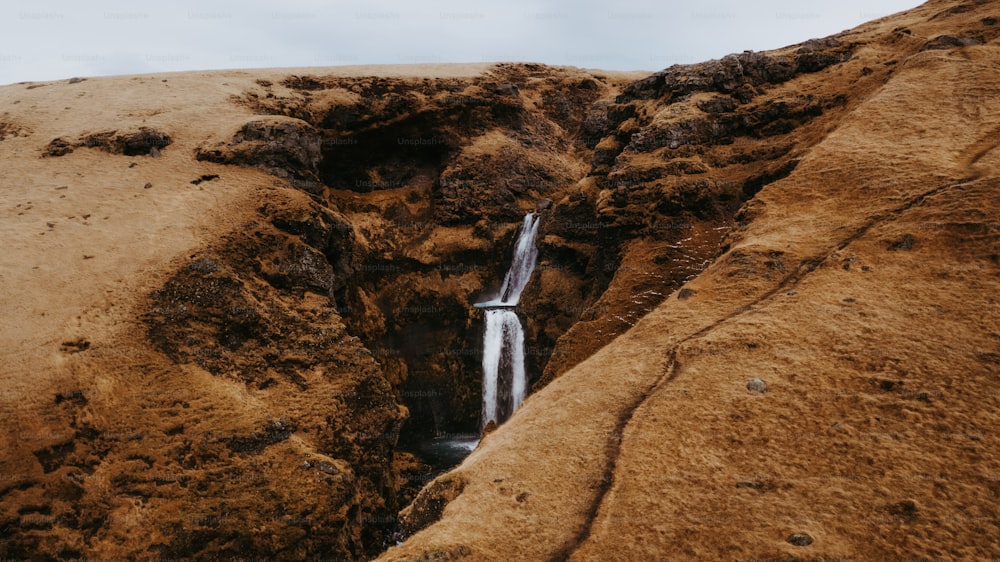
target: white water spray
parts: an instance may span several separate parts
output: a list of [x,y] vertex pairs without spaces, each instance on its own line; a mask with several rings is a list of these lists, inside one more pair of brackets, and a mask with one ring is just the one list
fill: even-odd
[[483,368],[483,425],[492,420],[499,423],[513,413],[523,400],[526,386],[525,382],[524,353],[523,349],[524,339],[523,331],[519,319],[513,310],[504,308],[486,310],[486,327],[484,339]]
[[536,264],[537,250],[535,243],[539,220],[532,212],[525,216],[516,242],[511,266],[505,277],[500,291],[496,298],[474,305],[485,310],[485,326],[483,356],[483,393],[482,424],[484,428],[490,421],[502,423],[518,408],[525,397],[527,389],[524,361],[524,333],[519,319],[513,307],[517,305],[524,288],[530,279]]

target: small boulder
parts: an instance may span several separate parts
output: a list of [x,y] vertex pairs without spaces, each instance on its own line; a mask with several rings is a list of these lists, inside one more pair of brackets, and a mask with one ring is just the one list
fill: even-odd
[[811,545],[813,543],[813,539],[810,535],[803,533],[796,533],[786,538],[787,542],[795,546],[800,546],[802,547]]
[[765,382],[759,378],[754,378],[748,382],[746,386],[748,391],[755,394],[763,394],[767,392],[767,387]]
[[494,420],[490,420],[484,427],[482,432],[482,436],[484,437],[489,434],[496,430],[498,426]]
[[43,156],[56,157],[60,157],[70,153],[74,150],[73,146],[70,142],[63,138],[56,138],[49,143],[43,153]]
[[339,471],[336,466],[329,462],[325,461],[322,461],[316,465],[317,470],[326,474],[331,475],[335,475],[339,473]]
[[515,97],[519,95],[519,90],[517,86],[511,83],[506,83],[498,86],[493,89],[493,92],[499,95],[504,96],[511,96]]

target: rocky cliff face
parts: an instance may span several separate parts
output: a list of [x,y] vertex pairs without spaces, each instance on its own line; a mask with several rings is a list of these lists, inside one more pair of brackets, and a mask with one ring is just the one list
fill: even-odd
[[[477,79],[425,80],[291,76],[279,83],[260,82],[240,100],[255,112],[274,115],[243,127],[227,142],[203,147],[198,158],[226,163],[257,166],[285,178],[341,213],[355,234],[351,251],[351,272],[336,293],[337,307],[350,331],[360,337],[373,352],[411,413],[403,433],[411,437],[479,431],[481,323],[473,303],[497,288],[506,268],[515,231],[525,212],[542,202],[563,201],[588,172],[592,151],[586,146],[584,125],[594,101],[616,97],[625,84],[619,79],[538,65],[502,65]],[[558,313],[534,325],[530,344],[536,374],[542,371],[561,336],[599,296],[608,277],[603,260],[613,261],[623,240],[619,238],[599,251],[592,235],[587,243],[548,241],[553,257],[542,267],[552,279],[544,281],[533,291]],[[596,216],[578,211],[572,230],[592,229]],[[565,213],[558,203],[551,212]]]
[[529,367],[539,388],[620,334],[716,256],[741,204],[767,184],[789,174],[801,155],[844,110],[848,98],[838,90],[766,95],[766,90],[850,59],[850,47],[832,39],[803,44],[786,55],[745,54],[697,66],[677,68],[628,85],[601,76],[534,65],[505,65],[476,80],[395,81],[370,78],[337,79],[294,75],[279,83],[261,82],[241,100],[255,112],[275,115],[243,127],[228,142],[200,149],[199,159],[260,167],[287,179],[339,211],[357,228],[353,275],[338,294],[347,325],[373,349],[412,414],[406,430],[430,433],[475,431],[478,416],[480,324],[472,303],[499,284],[515,229],[525,211],[547,200],[538,279],[527,290],[523,305],[529,336]]

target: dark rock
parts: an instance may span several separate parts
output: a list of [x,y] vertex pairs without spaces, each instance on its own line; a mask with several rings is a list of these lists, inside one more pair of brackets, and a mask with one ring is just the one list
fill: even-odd
[[605,137],[612,132],[612,121],[609,115],[609,103],[605,101],[599,101],[591,106],[581,125],[581,133],[584,145],[592,149]]
[[84,351],[90,348],[91,344],[89,341],[83,338],[78,338],[77,340],[67,341],[63,342],[60,346],[60,350],[66,353],[76,353]]
[[941,35],[927,42],[921,47],[921,51],[936,50],[942,50],[983,44],[979,39],[968,37],[957,37],[950,35]]
[[[292,75],[281,82],[286,87],[292,89],[308,91],[322,90],[327,87],[322,80],[311,76],[302,76]],[[270,85],[269,81],[267,84]]]
[[605,172],[614,164],[617,157],[626,145],[612,137],[608,137],[600,142],[595,148],[592,159],[592,165],[597,172],[603,168]]
[[868,382],[886,392],[890,392],[904,385],[904,381],[893,381],[885,379],[871,378]]
[[17,137],[30,135],[31,131],[19,125],[12,123],[0,122],[0,142],[9,137]]
[[910,234],[906,234],[898,240],[890,243],[888,247],[888,251],[897,251],[901,250],[908,251],[912,249],[916,239]]
[[767,389],[766,383],[762,380],[758,378],[754,378],[748,382],[746,386],[748,391],[755,394],[762,394],[766,393]]
[[61,138],[56,138],[49,143],[43,153],[43,156],[58,157],[71,153],[74,149],[73,145],[65,139]]
[[446,476],[433,482],[422,490],[411,504],[399,514],[403,537],[407,537],[438,521],[447,505],[461,494],[465,486],[465,481],[459,476]]
[[76,445],[74,440],[69,441],[53,445],[33,452],[34,455],[42,466],[43,470],[46,474],[54,471],[64,464],[67,457],[75,451]]
[[683,288],[678,292],[677,299],[680,300],[685,300],[692,297],[696,295],[696,293],[693,289]]
[[919,508],[913,500],[904,500],[899,502],[886,506],[886,511],[894,517],[904,521],[912,521],[918,516]]
[[1000,353],[987,352],[978,352],[974,355],[979,362],[990,365],[1000,365]]
[[75,391],[65,394],[61,393],[57,393],[55,397],[55,403],[59,404],[65,401],[68,401],[78,406],[83,406],[88,405],[89,401],[82,391]]
[[804,533],[796,533],[789,536],[786,540],[787,542],[795,546],[805,547],[810,545],[814,542],[813,538],[809,535]]
[[828,67],[845,61],[848,57],[841,53],[819,52],[807,52],[799,55],[796,60],[798,73],[814,73]]
[[269,283],[278,288],[308,290],[329,296],[333,290],[334,272],[330,264],[322,253],[310,247],[301,245],[296,245],[278,256],[278,261],[272,264],[262,264],[262,273]]
[[736,484],[736,488],[741,489],[752,489],[758,492],[763,493],[774,491],[777,487],[775,483],[772,479],[765,477],[758,477],[753,480],[747,481],[738,481]]
[[207,257],[202,257],[187,265],[187,269],[204,274],[209,274],[218,271],[222,267],[214,260]]
[[128,156],[147,155],[156,156],[165,147],[172,143],[171,137],[165,133],[146,127],[141,127],[138,131],[119,134],[115,131],[108,131],[90,134],[83,138],[76,146],[85,146],[91,148],[97,148],[113,154],[122,154]]
[[[329,285],[332,291],[340,290],[354,273],[353,262],[353,252],[355,237],[352,225],[340,214],[314,206],[307,214],[297,207],[282,207],[271,205],[265,205],[260,210],[269,215],[274,226],[283,231],[301,238],[304,243],[323,254],[331,270]],[[287,262],[290,258],[284,251],[278,261]],[[318,264],[312,264],[321,270],[324,276],[326,268]],[[298,287],[308,287],[309,283],[299,283]],[[325,282],[318,285],[313,282],[312,286],[325,286]]]
[[318,166],[322,158],[322,141],[318,132],[308,123],[294,119],[274,117],[247,122],[234,136],[230,143],[209,148],[199,148],[196,152],[197,160],[258,167],[280,178],[319,181]]
[[198,185],[202,183],[207,181],[211,181],[219,178],[219,176],[215,174],[207,174],[203,175],[196,179],[189,182],[194,185]]
[[739,106],[731,96],[716,96],[714,97],[702,102],[698,104],[699,109],[707,113],[728,113],[733,111]]
[[697,145],[701,151],[706,147],[732,144],[737,137],[764,138],[786,134],[823,114],[827,108],[842,104],[845,100],[838,98],[821,100],[808,96],[802,96],[793,100],[769,101],[728,113],[710,113],[704,117],[649,124],[631,136],[628,148],[637,152],[651,152],[664,147],[676,148],[686,145]]
[[508,96],[515,96],[515,97],[519,95],[519,90],[517,86],[513,84],[509,83],[505,83],[500,85],[493,89],[493,92],[499,95]]
[[282,422],[277,424],[273,421],[267,424],[262,432],[254,432],[247,436],[235,436],[223,439],[222,440],[231,451],[246,454],[258,454],[265,448],[274,444],[287,440],[295,430],[295,426],[282,419]]
[[482,430],[482,435],[485,436],[495,431],[498,427],[495,420],[490,420]]
[[334,465],[327,461],[320,461],[316,466],[317,470],[326,474],[330,475],[334,475],[339,474],[340,471]]
[[155,157],[165,147],[171,144],[172,140],[169,135],[155,130],[143,127],[138,132],[125,134],[116,138],[116,146],[120,147],[120,152],[125,155],[129,156],[142,155],[147,154]]
[[[850,50],[841,46],[836,40],[820,41],[805,44],[793,57],[780,56],[776,57],[750,51],[725,57],[721,59],[692,65],[675,65],[627,87],[616,102],[621,103],[642,99],[665,98],[669,101],[699,91],[712,91],[724,94],[732,94],[747,85],[754,88],[771,84],[780,84],[789,80],[799,73],[811,73],[842,62],[850,58]],[[741,97],[745,97],[748,92],[743,90]]]
[[73,77],[68,80],[68,84],[75,84],[80,83],[87,80],[86,79],[86,78]]

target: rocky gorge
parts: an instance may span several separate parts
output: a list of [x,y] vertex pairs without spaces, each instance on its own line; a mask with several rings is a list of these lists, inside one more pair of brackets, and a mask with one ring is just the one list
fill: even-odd
[[[0,263],[4,293],[2,407],[12,426],[0,442],[0,558],[237,558],[251,553],[273,559],[556,559],[934,557],[994,554],[998,460],[989,447],[997,397],[996,225],[997,36],[995,4],[978,1],[934,0],[917,9],[835,35],[764,53],[746,52],[648,75],[511,63],[470,66],[210,72],[22,84],[1,87],[0,151],[8,256]],[[538,212],[538,264],[517,305],[531,394],[512,419],[487,435],[466,462],[451,472],[420,454],[419,444],[435,437],[480,435],[483,313],[473,305],[499,289],[525,212]],[[849,513],[875,504],[860,523]]]

